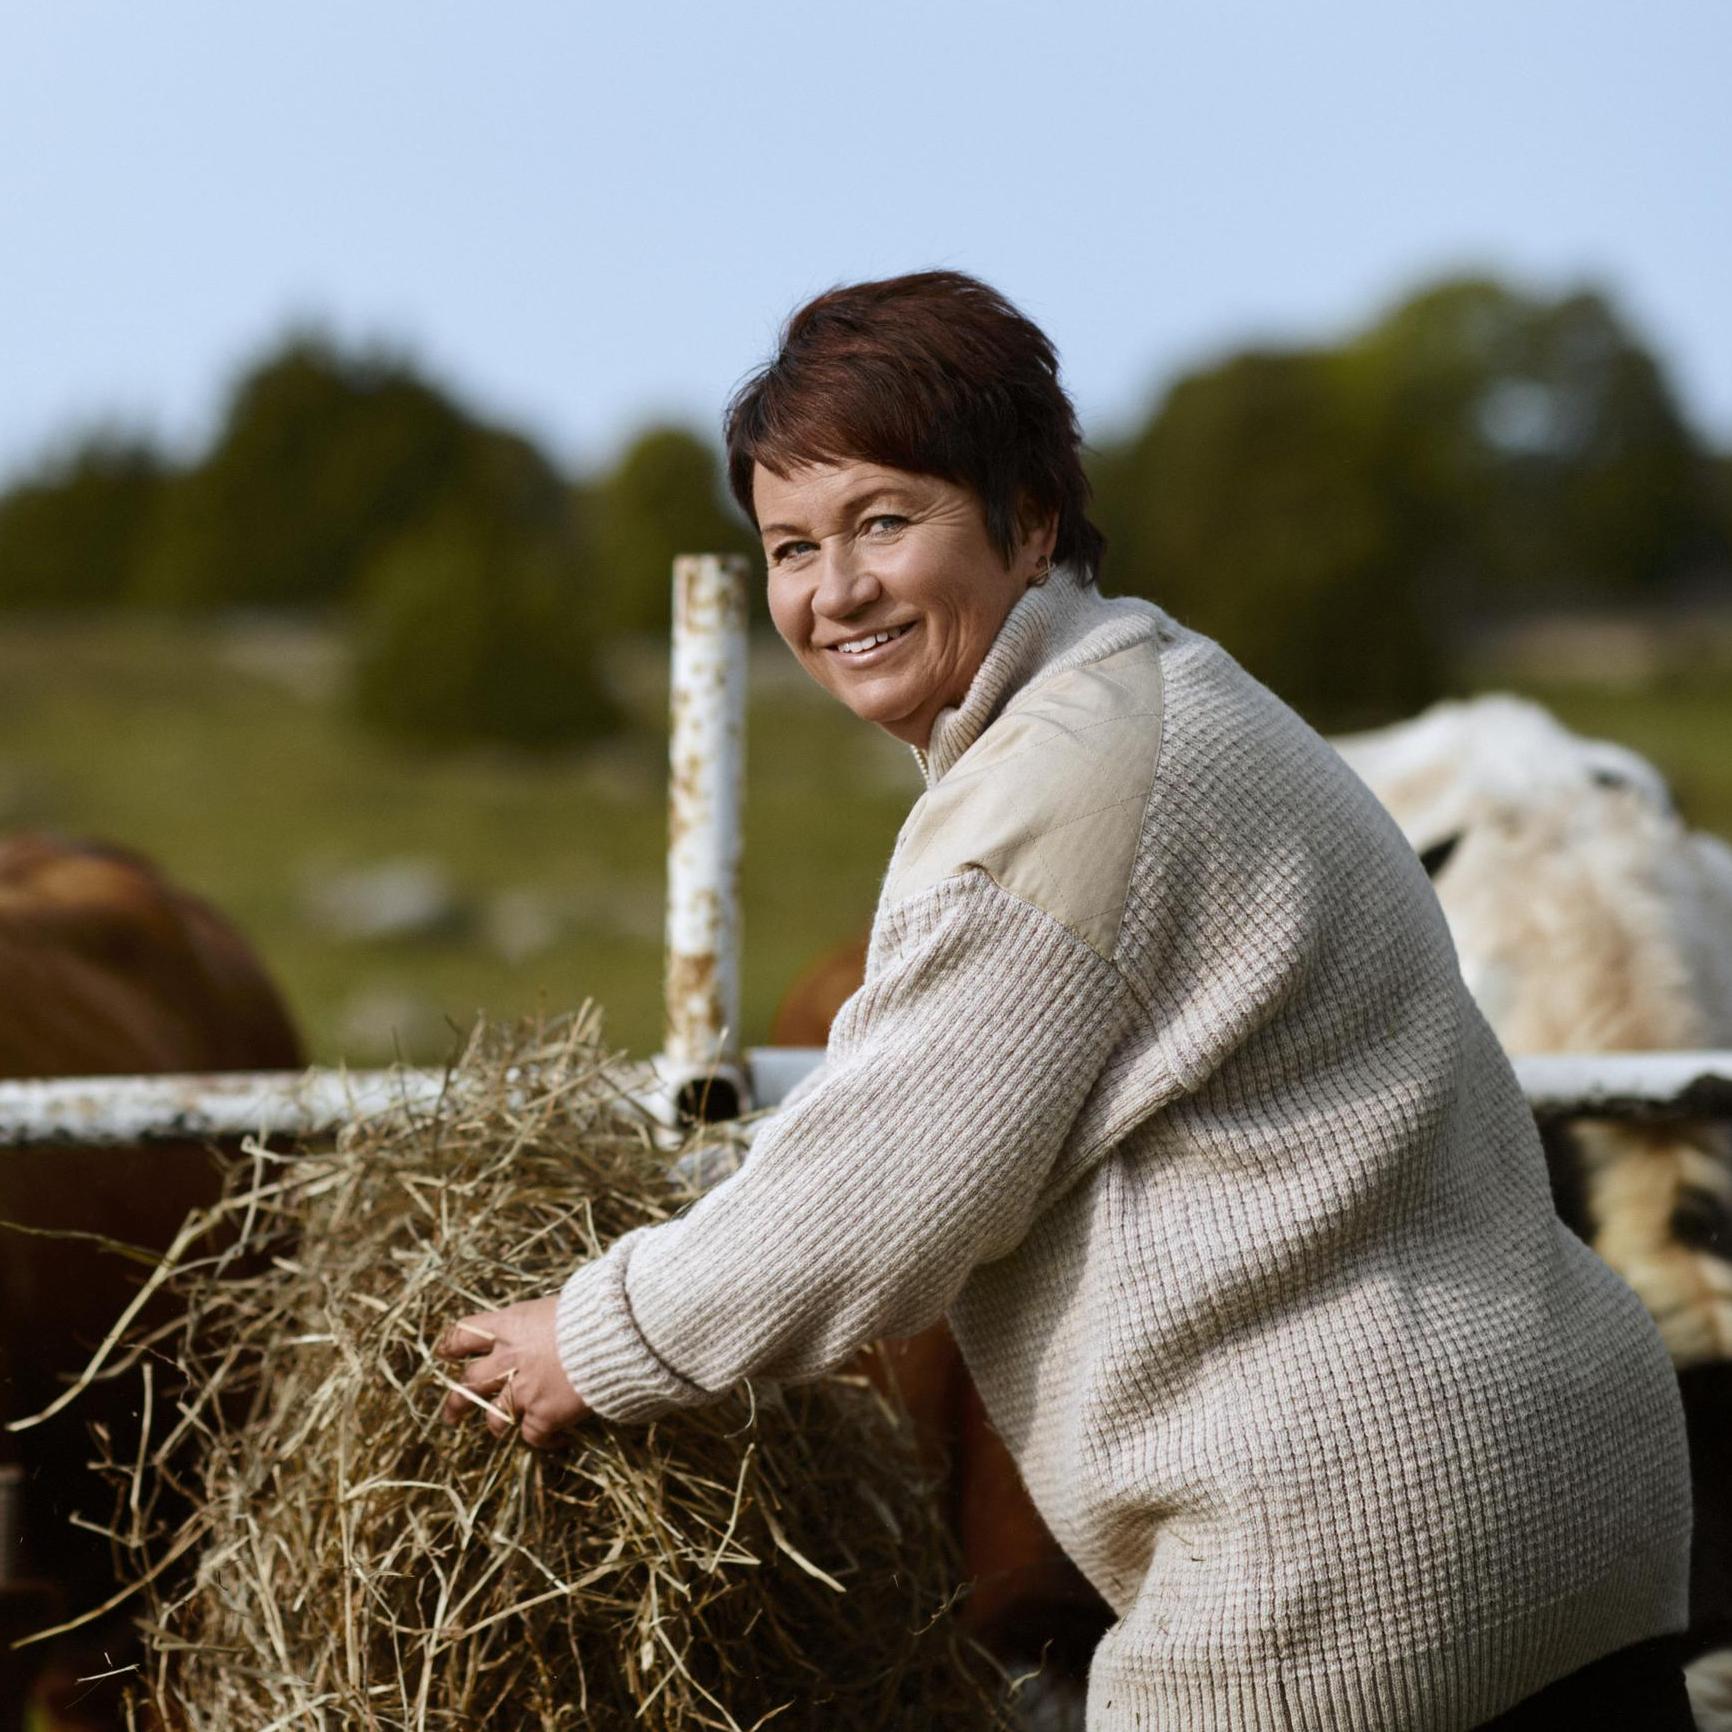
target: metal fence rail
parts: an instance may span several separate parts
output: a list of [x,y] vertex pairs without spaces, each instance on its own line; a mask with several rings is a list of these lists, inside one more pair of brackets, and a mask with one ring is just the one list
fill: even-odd
[[[55,1144],[99,1146],[159,1140],[236,1138],[253,1135],[293,1138],[329,1134],[359,1118],[402,1107],[431,1109],[446,1086],[446,1072],[398,1068],[368,1071],[324,1070],[142,1077],[112,1077],[0,1083],[0,1147]],[[1732,1051],[1526,1056],[1515,1061],[1515,1070],[1537,1118],[1611,1117],[1657,1120],[1732,1118]],[[822,1048],[754,1048],[744,1056],[743,1078],[752,1108],[774,1107],[823,1057]],[[676,1098],[692,1076],[688,1061],[658,1058],[645,1067],[645,1083],[631,1095],[657,1123],[671,1127],[677,1122]]]
[[1513,1059],[1514,1069],[1536,1117],[1551,1120],[1591,1117],[1660,1120],[1732,1118],[1732,1051],[1671,1051],[1659,1052],[1524,1056]]
[[[245,1137],[292,1139],[329,1135],[350,1124],[394,1110],[432,1111],[448,1087],[447,1071],[396,1066],[386,1070],[311,1069],[303,1072],[252,1072],[54,1079],[0,1082],[0,1149],[34,1146],[107,1146],[159,1141],[235,1139]],[[682,1066],[675,1081],[660,1070],[660,1060],[635,1067],[643,1073],[642,1086],[628,1089],[628,1095],[654,1122],[670,1129],[678,1124],[677,1098],[688,1074]]]

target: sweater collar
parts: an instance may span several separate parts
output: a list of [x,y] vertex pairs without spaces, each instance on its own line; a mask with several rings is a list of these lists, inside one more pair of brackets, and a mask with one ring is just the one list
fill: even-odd
[[1133,598],[1108,598],[1082,580],[1074,566],[1054,566],[1046,580],[1027,589],[1011,609],[959,704],[941,710],[934,722],[926,749],[912,748],[928,788],[935,787],[1017,693],[1053,672],[1102,657],[1152,634],[1159,613],[1152,604]]

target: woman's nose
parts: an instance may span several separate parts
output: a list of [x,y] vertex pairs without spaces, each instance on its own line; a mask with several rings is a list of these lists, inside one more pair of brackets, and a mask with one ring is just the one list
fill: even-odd
[[855,549],[832,542],[822,546],[819,580],[813,599],[813,611],[832,618],[845,619],[875,599],[881,587]]

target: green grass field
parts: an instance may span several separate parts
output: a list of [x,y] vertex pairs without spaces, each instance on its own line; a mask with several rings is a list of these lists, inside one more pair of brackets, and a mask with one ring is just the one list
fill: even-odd
[[[665,674],[657,645],[620,649],[611,672],[639,720],[634,737],[547,760],[488,752],[429,758],[383,746],[352,731],[334,694],[341,675],[330,646],[315,635],[264,627],[218,633],[134,622],[64,625],[12,621],[0,630],[0,824],[103,837],[140,849],[229,912],[264,953],[321,1061],[440,1060],[478,1009],[505,1016],[595,998],[607,1008],[612,1039],[638,1053],[659,1045],[665,777]],[[773,641],[755,648],[748,751],[743,1035],[764,1041],[778,996],[801,963],[864,926],[898,825],[920,786],[911,755],[812,687]],[[1723,680],[1642,693],[1532,689],[1573,725],[1645,751],[1671,776],[1693,821],[1732,834],[1732,694]],[[412,939],[355,941],[333,935],[309,908],[310,887],[336,873],[406,858],[437,864],[450,884],[453,916],[439,932]]]
[[[392,1056],[394,1023],[406,1058],[438,1060],[478,1010],[507,1015],[597,998],[617,1044],[646,1053],[659,1045],[665,834],[665,675],[659,650],[621,651],[614,673],[641,722],[636,736],[550,759],[487,751],[432,758],[383,746],[353,731],[325,684],[331,658],[295,634],[213,634],[135,624],[19,625],[0,630],[0,824],[103,837],[142,850],[231,915],[264,953],[321,1061],[375,1062]],[[745,880],[744,1036],[761,1042],[788,976],[817,949],[850,936],[867,921],[897,827],[921,784],[910,753],[834,705],[770,643],[754,653]],[[439,864],[460,908],[448,931],[413,940],[355,942],[330,935],[307,910],[308,886],[329,874],[407,857]],[[500,907],[530,902],[542,929],[529,955],[490,932]]]

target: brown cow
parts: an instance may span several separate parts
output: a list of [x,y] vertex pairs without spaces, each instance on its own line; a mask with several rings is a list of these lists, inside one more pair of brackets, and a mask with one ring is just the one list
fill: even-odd
[[[204,902],[166,881],[148,862],[118,849],[20,834],[0,841],[0,1078],[299,1068],[303,1053],[281,999],[240,935]],[[115,1589],[106,1542],[71,1525],[71,1516],[107,1517],[105,1493],[88,1468],[90,1423],[124,1436],[132,1396],[117,1385],[97,1385],[72,1411],[16,1436],[0,1430],[0,1461],[22,1468],[22,1519],[18,1554],[0,1561],[0,1697],[0,1729],[16,1725],[23,1689],[7,1682],[8,1644],[56,1602],[75,1611],[103,1602]],[[165,1247],[190,1209],[214,1198],[218,1173],[208,1152],[194,1145],[111,1148],[0,1150],[0,1221],[38,1230],[72,1229],[151,1249]],[[0,1421],[36,1412],[51,1400],[122,1311],[140,1278],[139,1266],[89,1243],[36,1236],[0,1227]],[[38,1712],[57,1728],[110,1725],[118,1686],[78,1687],[76,1676],[101,1671],[116,1639],[112,1629],[47,1661]],[[84,1697],[75,1720],[68,1703]]]

